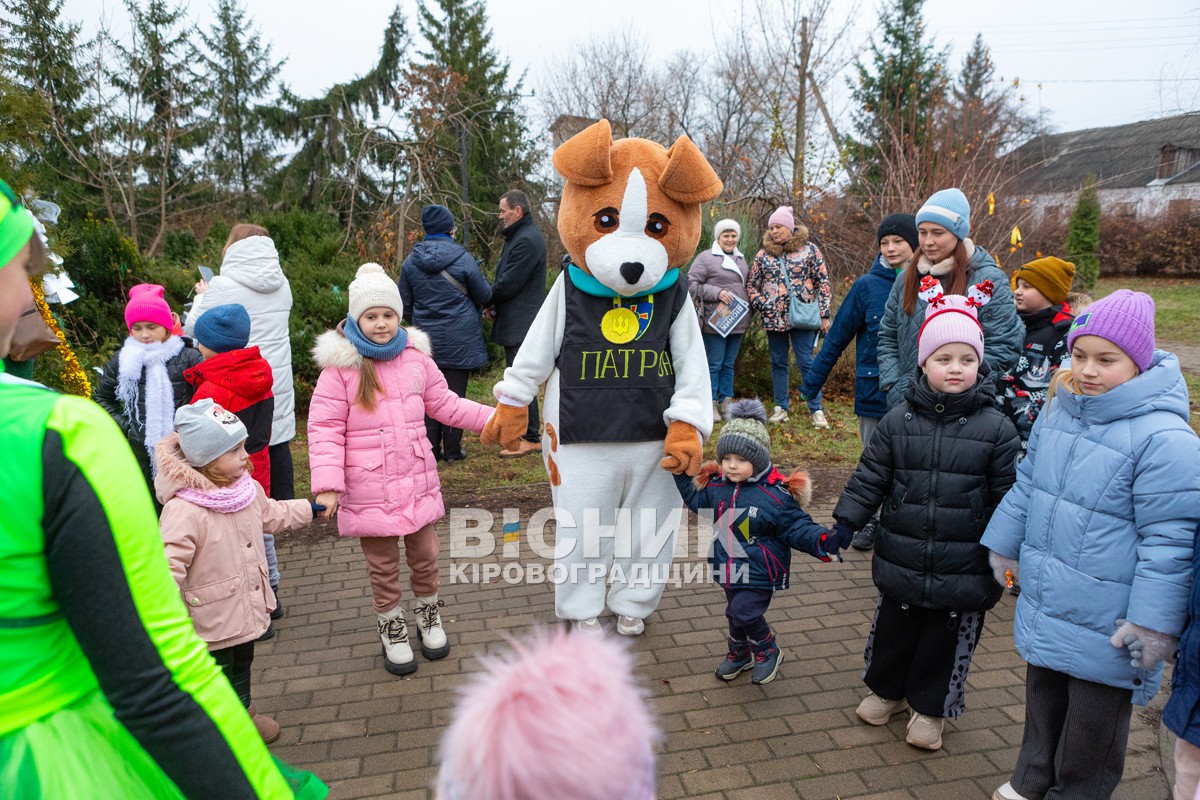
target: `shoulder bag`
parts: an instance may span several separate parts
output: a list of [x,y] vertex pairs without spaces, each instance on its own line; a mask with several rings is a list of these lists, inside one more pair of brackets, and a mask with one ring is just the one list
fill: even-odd
[[820,329],[821,320],[818,302],[802,302],[797,294],[793,292],[788,274],[788,269],[785,257],[781,258],[784,282],[789,296],[789,325],[791,329],[808,330],[816,330]]

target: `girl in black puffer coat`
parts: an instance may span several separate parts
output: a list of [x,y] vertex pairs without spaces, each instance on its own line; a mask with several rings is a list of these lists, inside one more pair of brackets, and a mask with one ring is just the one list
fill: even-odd
[[958,716],[964,708],[965,681],[986,609],[993,607],[1003,593],[988,563],[988,551],[978,543],[996,506],[1015,480],[1015,460],[1021,444],[1013,424],[995,408],[995,388],[983,355],[983,334],[974,311],[987,295],[985,286],[972,291],[973,302],[959,296],[943,297],[934,280],[927,295],[932,302],[920,332],[919,353],[920,372],[906,391],[905,400],[885,415],[833,513],[839,528],[859,529],[881,508],[879,532],[871,571],[880,595],[866,648],[864,680],[871,692],[856,711],[869,724],[882,725],[907,705],[914,710],[908,725],[907,742],[928,749],[940,749],[944,718]]

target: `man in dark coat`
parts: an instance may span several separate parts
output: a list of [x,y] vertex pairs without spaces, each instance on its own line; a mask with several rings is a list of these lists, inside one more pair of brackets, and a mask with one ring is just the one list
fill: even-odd
[[[491,290],[495,308],[492,341],[504,347],[507,366],[512,366],[515,356],[544,300],[547,269],[547,249],[543,235],[531,216],[528,196],[520,190],[510,190],[499,199],[500,232],[505,238]],[[515,450],[501,450],[500,457],[514,457],[541,451],[539,431],[540,421],[536,396],[529,406],[529,425],[526,433]]]

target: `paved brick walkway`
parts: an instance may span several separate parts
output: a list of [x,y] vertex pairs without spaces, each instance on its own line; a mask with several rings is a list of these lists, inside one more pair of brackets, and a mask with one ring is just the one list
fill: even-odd
[[1175,353],[1180,360],[1182,371],[1193,373],[1200,373],[1200,345],[1167,341],[1161,341],[1157,343],[1158,348]]
[[[844,564],[826,564],[798,555],[792,589],[779,595],[769,614],[786,657],[779,679],[763,687],[752,686],[746,674],[728,686],[710,674],[723,652],[723,603],[720,591],[706,584],[668,588],[659,611],[635,645],[639,669],[666,734],[659,762],[659,797],[814,799],[853,798],[987,799],[1014,763],[1022,732],[1024,664],[1012,648],[1013,597],[1006,597],[989,617],[971,674],[966,714],[947,724],[944,748],[935,754],[917,750],[904,743],[904,722],[899,718],[881,729],[858,723],[853,710],[866,691],[858,678],[875,592],[870,579],[870,556],[852,551]],[[423,662],[413,676],[398,680],[383,670],[363,561],[355,542],[330,539],[310,545],[278,538],[285,579],[281,594],[289,615],[278,624],[280,635],[257,649],[254,695],[260,709],[279,720],[284,732],[272,751],[290,762],[314,770],[333,787],[335,798],[426,798],[435,773],[436,746],[464,675],[479,668],[474,655],[495,650],[505,639],[554,622],[552,585],[449,585],[449,563],[442,568],[445,617],[455,651],[442,662]],[[1171,750],[1160,733],[1156,708],[1135,710],[1124,782],[1115,797],[1125,800],[1164,800],[1170,795],[1163,769]],[[832,506],[814,508],[816,519],[827,519]],[[523,543],[522,560],[537,562]],[[683,561],[700,562],[693,552]]]

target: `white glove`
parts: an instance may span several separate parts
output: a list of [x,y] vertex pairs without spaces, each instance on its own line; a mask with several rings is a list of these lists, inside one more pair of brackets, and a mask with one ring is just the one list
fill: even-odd
[[996,581],[1004,588],[1012,588],[1018,579],[1019,566],[1017,560],[1011,559],[989,550],[989,561]]
[[1117,629],[1109,642],[1115,647],[1128,649],[1131,658],[1130,663],[1133,668],[1149,671],[1154,669],[1167,660],[1173,658],[1178,646],[1178,638],[1170,635],[1144,628],[1124,619],[1116,620]]

